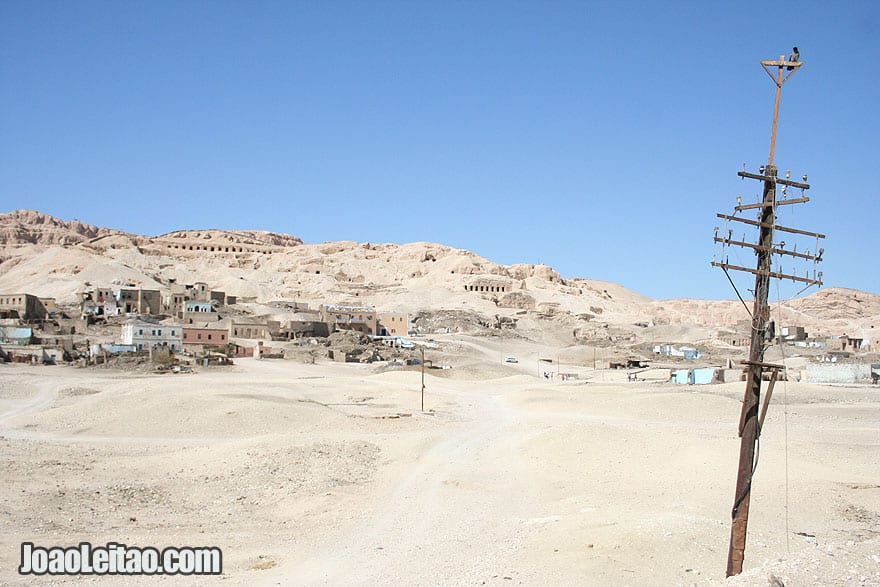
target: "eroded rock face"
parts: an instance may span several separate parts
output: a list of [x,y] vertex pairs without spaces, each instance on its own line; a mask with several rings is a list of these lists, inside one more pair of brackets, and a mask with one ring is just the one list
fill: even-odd
[[536,304],[535,299],[530,295],[520,292],[511,292],[501,297],[498,306],[506,308],[511,308],[529,310],[533,310]]
[[289,235],[263,231],[229,231],[213,229],[205,230],[180,230],[154,237],[142,237],[139,245],[157,250],[182,254],[191,250],[197,253],[244,253],[248,252],[265,253],[277,253],[303,244],[299,238]]
[[18,210],[0,215],[0,244],[12,244],[67,245],[78,244],[98,237],[124,233],[112,229],[101,228],[77,221],[64,221],[46,214],[30,210]]

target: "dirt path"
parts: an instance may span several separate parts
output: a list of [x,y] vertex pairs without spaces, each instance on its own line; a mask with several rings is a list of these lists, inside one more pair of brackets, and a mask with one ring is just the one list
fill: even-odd
[[475,400],[477,417],[432,446],[381,501],[374,514],[358,523],[335,541],[321,545],[311,556],[280,571],[265,584],[326,585],[367,585],[374,584],[433,585],[477,583],[499,579],[509,573],[508,565],[528,518],[535,511],[517,489],[518,481],[512,469],[508,438],[514,430],[514,416],[497,395],[469,394],[469,399]]
[[10,421],[16,417],[39,412],[48,408],[53,404],[57,396],[57,389],[61,386],[51,381],[43,381],[35,385],[37,392],[25,399],[9,401],[7,406],[0,413],[0,435],[8,435],[12,430],[9,425]]

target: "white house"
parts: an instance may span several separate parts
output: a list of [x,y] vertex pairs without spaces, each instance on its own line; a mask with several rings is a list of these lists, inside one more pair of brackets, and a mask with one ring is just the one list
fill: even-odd
[[158,349],[166,349],[176,353],[182,350],[182,327],[178,325],[158,324],[140,321],[132,321],[122,325],[122,345],[134,345],[138,350],[151,348]]

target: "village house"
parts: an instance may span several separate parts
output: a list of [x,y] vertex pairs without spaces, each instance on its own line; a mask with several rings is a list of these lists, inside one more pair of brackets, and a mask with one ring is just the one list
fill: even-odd
[[326,304],[321,307],[322,321],[328,323],[330,332],[338,330],[352,330],[371,335],[378,335],[378,325],[377,314],[374,308],[370,306],[347,306]]
[[182,349],[182,326],[176,325],[155,323],[138,320],[132,320],[121,325],[121,340],[123,345],[132,345],[139,350],[150,349],[165,349],[176,353]]
[[158,315],[164,310],[162,293],[158,290],[144,289],[131,285],[121,288],[97,287],[82,293],[81,313],[83,316],[92,315],[104,315],[111,316],[121,314],[135,314]]
[[787,326],[781,328],[779,337],[782,342],[790,342],[805,341],[808,336],[803,326]]
[[217,307],[236,304],[236,297],[228,295],[223,291],[215,290],[210,290],[205,282],[197,282],[193,284],[181,285],[173,284],[163,295],[163,306],[165,312],[182,319],[184,314],[188,311],[185,306],[188,301],[210,304],[215,311]]
[[330,325],[321,320],[320,312],[315,310],[302,310],[293,314],[289,320],[284,323],[279,336],[288,340],[305,337],[325,337],[330,335]]
[[115,298],[118,306],[121,313],[135,313],[148,315],[161,313],[162,309],[162,297],[159,290],[126,287],[118,289],[115,294]]
[[182,329],[183,334],[182,341],[184,348],[191,351],[198,352],[210,347],[225,347],[229,341],[229,333],[227,328],[196,327],[192,326],[184,326]]
[[184,310],[184,303],[188,298],[186,290],[183,286],[174,285],[163,293],[163,311],[167,314],[174,316],[181,316]]
[[686,346],[678,347],[668,344],[663,344],[661,345],[655,345],[650,349],[654,354],[658,354],[662,356],[679,357],[689,360],[698,359],[702,357],[702,353],[695,348]]
[[220,306],[235,305],[237,300],[236,296],[228,295],[224,291],[214,290],[209,291],[209,300],[215,303]]
[[221,318],[220,314],[215,311],[212,302],[208,301],[188,300],[184,302],[183,311],[177,316],[184,324],[192,324],[196,322],[210,322],[219,321]]
[[406,336],[408,333],[408,315],[405,313],[380,313],[378,323],[378,334],[381,336]]
[[213,313],[214,309],[213,305],[210,301],[190,300],[184,301],[184,313]]
[[199,301],[209,301],[209,295],[210,291],[206,282],[195,282],[194,284],[186,286],[187,292],[189,296],[189,299]]
[[22,320],[41,320],[46,318],[46,310],[38,297],[30,294],[0,294],[0,318],[10,318]]
[[849,348],[854,351],[861,350],[864,339],[860,337],[849,336],[844,334],[840,337],[841,343],[841,350],[845,350]]
[[93,301],[101,303],[112,299],[115,303],[116,299],[116,294],[112,288],[104,287],[97,287],[87,292],[84,297]]
[[279,336],[281,328],[280,321],[267,321],[263,322],[255,321],[233,321],[229,329],[230,337],[235,338],[271,340],[274,337]]

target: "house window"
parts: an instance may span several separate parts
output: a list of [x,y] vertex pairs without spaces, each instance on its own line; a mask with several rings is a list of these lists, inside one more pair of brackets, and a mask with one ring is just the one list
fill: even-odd
[[143,329],[139,329],[138,332],[139,335],[143,335]]
[[200,341],[202,337],[201,334],[201,333],[198,333],[197,337]]
[[225,340],[225,334],[221,334],[221,340]]
[[157,335],[161,336],[162,334],[162,333],[161,329],[157,331]]
[[208,340],[212,340],[212,335],[210,334],[207,335]]

